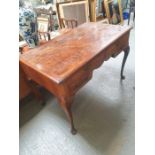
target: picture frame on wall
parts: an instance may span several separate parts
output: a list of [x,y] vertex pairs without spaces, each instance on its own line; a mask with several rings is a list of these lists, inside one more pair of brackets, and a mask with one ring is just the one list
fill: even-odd
[[57,10],[59,22],[60,27],[62,28],[61,22],[61,18],[67,19],[70,20],[72,19],[77,21],[78,25],[82,24],[89,21],[89,10],[88,1],[86,0],[81,0],[79,1],[74,1],[60,2],[56,4],[57,8]]
[[110,24],[119,24],[123,25],[124,21],[123,18],[122,9],[121,0],[104,0],[104,6],[107,18],[108,18]]
[[120,0],[89,0],[89,7],[90,17],[90,21],[95,22],[97,21],[98,22],[102,20],[108,19],[108,20],[110,24],[119,24],[123,25],[124,21],[123,19],[122,8],[122,1]]

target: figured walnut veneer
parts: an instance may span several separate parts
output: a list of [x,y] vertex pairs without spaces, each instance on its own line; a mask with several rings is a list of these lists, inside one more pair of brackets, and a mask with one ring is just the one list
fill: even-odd
[[121,72],[121,77],[123,80],[123,72],[124,66],[129,50],[129,35],[131,28],[130,26],[111,25],[107,24],[97,23],[85,23],[74,29],[62,35],[55,38],[44,45],[31,50],[27,53],[20,56],[20,63],[28,78],[32,79],[39,84],[43,86],[56,96],[62,107],[70,120],[72,129],[72,133],[77,133],[74,127],[73,120],[71,110],[71,106],[75,93],[86,83],[92,78],[93,70],[99,67],[103,62],[107,60],[111,57],[117,56],[121,51],[125,51],[125,57],[123,61]]

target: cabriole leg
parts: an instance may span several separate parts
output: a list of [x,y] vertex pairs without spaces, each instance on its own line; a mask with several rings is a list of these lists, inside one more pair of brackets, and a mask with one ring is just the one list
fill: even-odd
[[121,68],[121,80],[124,80],[125,78],[125,76],[123,74],[125,64],[130,50],[130,49],[129,45],[124,51],[124,55]]
[[71,132],[74,136],[77,132],[77,131],[74,126],[73,117],[71,109],[71,106],[73,102],[73,98],[63,98],[59,99],[59,101],[65,113],[66,114],[71,126]]

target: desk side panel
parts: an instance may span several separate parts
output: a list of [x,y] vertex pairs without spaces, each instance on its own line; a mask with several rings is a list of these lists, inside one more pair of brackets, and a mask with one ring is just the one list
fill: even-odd
[[62,89],[61,85],[59,85],[55,83],[50,79],[47,77],[43,75],[39,72],[23,63],[24,62],[20,62],[20,66],[21,66],[24,72],[27,77],[28,80],[32,80],[41,86],[43,86],[45,88],[57,97],[61,95],[58,94],[61,94],[63,89]]

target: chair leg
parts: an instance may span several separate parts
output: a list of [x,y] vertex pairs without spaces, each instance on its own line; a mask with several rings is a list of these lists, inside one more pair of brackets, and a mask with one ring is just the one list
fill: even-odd
[[43,34],[44,37],[44,40],[46,40],[46,34],[44,32],[44,36]]
[[47,33],[48,39],[49,41],[50,39],[50,33]]

